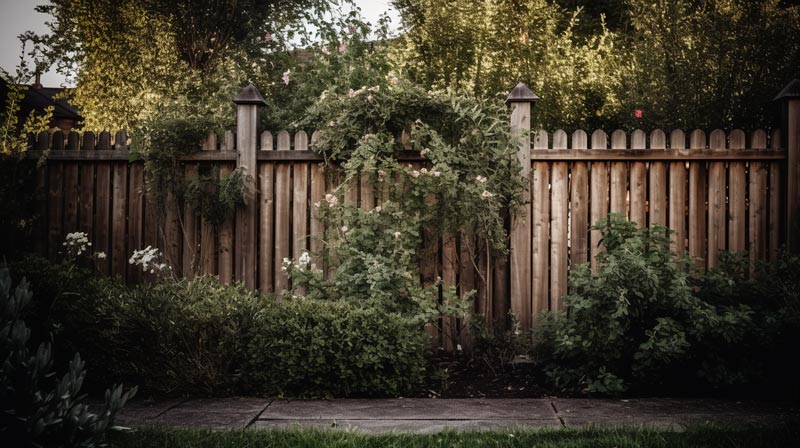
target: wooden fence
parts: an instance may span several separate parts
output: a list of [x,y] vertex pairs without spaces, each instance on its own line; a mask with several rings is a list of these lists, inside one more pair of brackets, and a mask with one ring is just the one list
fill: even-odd
[[[615,131],[532,133],[519,147],[524,176],[530,179],[527,208],[511,217],[511,255],[503,257],[461,234],[426,244],[419,271],[424,282],[440,276],[445,284],[458,285],[460,295],[476,288],[476,310],[488,319],[503,319],[511,309],[526,329],[538,311],[563,308],[569,269],[586,262],[595,263],[600,235],[589,226],[610,212],[620,212],[643,227],[659,223],[674,229],[674,251],[696,257],[701,267],[717,266],[719,250],[748,250],[752,259],[774,259],[781,244],[798,251],[798,182],[800,147],[800,97],[787,97],[780,130],[729,131],[715,130],[631,132]],[[216,231],[189,209],[168,209],[163,218],[147,199],[143,163],[130,161],[125,132],[117,132],[113,144],[109,133],[40,134],[31,155],[37,157],[48,148],[47,162],[38,169],[37,192],[40,219],[38,249],[55,258],[67,232],[86,231],[96,250],[107,252],[108,258],[98,261],[98,270],[136,282],[142,273],[127,263],[132,251],[149,245],[161,247],[178,275],[210,274],[266,291],[279,291],[289,286],[280,265],[284,258],[295,258],[304,251],[319,252],[324,229],[313,206],[335,187],[335,180],[324,171],[320,157],[308,149],[310,136],[304,132],[256,133],[258,97],[253,88],[239,104],[237,129],[218,138],[211,134],[200,151],[182,160],[188,175],[217,165],[223,174],[243,165],[256,180],[246,205]],[[527,135],[534,96],[514,96],[510,96],[512,130]],[[356,182],[345,194],[344,202],[370,210],[382,200],[367,182]],[[465,323],[445,321],[441,343],[450,350]],[[400,159],[419,167],[425,162],[417,154],[403,153]]]

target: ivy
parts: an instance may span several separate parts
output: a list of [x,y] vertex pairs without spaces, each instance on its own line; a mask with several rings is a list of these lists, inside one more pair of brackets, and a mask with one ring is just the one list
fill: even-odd
[[226,177],[220,177],[219,167],[213,167],[211,174],[193,176],[187,179],[185,198],[187,204],[201,215],[205,221],[217,228],[230,216],[237,206],[244,205],[244,183],[246,175],[243,169],[237,168]]

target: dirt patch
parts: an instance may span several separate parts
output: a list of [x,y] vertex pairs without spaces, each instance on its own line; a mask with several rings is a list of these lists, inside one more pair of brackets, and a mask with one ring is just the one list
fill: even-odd
[[465,358],[443,357],[433,359],[426,380],[418,389],[414,397],[439,398],[540,398],[545,396],[545,391],[539,386],[540,380],[532,363],[519,363],[503,366],[484,366]]

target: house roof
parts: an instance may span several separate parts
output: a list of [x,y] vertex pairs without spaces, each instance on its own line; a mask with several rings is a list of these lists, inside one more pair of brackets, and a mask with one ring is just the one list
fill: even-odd
[[[53,106],[53,119],[69,119],[77,121],[84,120],[77,108],[68,103],[64,98],[53,98],[57,95],[65,91],[65,88],[57,87],[37,87],[29,86],[21,103],[20,111],[22,116],[26,116],[32,111],[43,114],[46,108]],[[0,103],[4,108],[8,88],[7,87],[8,83],[0,77]]]

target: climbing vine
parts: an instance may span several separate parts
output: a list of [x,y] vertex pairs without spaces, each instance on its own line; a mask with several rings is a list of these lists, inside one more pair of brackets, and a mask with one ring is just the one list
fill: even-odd
[[[344,95],[324,93],[308,115],[305,125],[319,129],[311,148],[323,157],[327,173],[340,176],[339,186],[313,206],[328,230],[324,238],[325,254],[311,254],[328,263],[334,274],[326,279],[314,258],[304,254],[297,261],[285,260],[284,267],[292,279],[294,294],[299,295],[364,301],[428,321],[440,315],[463,315],[472,307],[467,300],[457,300],[454,287],[443,288],[443,296],[439,296],[440,278],[428,286],[421,286],[418,266],[424,245],[436,245],[439,238],[460,234],[462,243],[480,241],[498,250],[506,250],[507,235],[503,216],[521,204],[524,185],[516,155],[519,142],[510,133],[507,110],[501,101],[484,100],[443,91],[427,91],[417,86],[390,78],[386,84],[352,90]],[[370,183],[380,205],[364,204],[360,207],[345,204],[344,195],[358,181]],[[412,163],[400,162],[403,154],[420,157]],[[463,291],[462,298],[470,298],[473,292]]]
[[228,176],[222,177],[217,167],[208,172],[187,177],[179,157],[197,152],[201,149],[201,143],[209,132],[222,133],[218,125],[210,120],[199,118],[158,118],[145,123],[134,132],[131,141],[131,147],[135,158],[144,159],[148,197],[155,201],[162,209],[177,204],[186,204],[207,221],[215,226],[219,226],[225,219],[235,212],[236,207],[244,203],[244,184],[247,175],[240,169],[233,170]]

